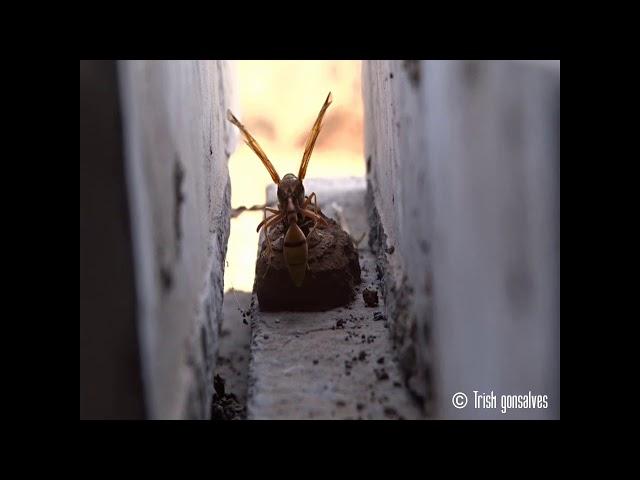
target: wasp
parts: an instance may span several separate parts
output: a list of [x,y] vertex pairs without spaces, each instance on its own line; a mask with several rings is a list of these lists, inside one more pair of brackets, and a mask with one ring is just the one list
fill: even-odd
[[[303,183],[312,152],[321,129],[323,117],[332,101],[332,96],[330,91],[308,137],[297,176],[289,172],[282,179],[265,153],[254,138],[229,110],[227,110],[227,119],[241,130],[247,144],[261,160],[277,187],[278,209],[265,207],[265,219],[257,226],[257,231],[264,229],[265,238],[267,243],[267,253],[271,259],[272,248],[269,236],[269,228],[280,222],[284,223],[286,229],[283,242],[283,254],[291,279],[296,287],[300,287],[303,283],[308,267],[308,247],[307,238],[315,231],[318,225],[325,227],[329,225],[319,213],[315,191],[306,197]],[[313,226],[306,238],[299,225],[308,219],[313,220]],[[266,212],[273,213],[271,217],[266,217]]]

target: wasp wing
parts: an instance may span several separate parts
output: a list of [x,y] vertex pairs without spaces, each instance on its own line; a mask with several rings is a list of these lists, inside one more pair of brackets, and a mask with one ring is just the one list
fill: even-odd
[[266,154],[262,149],[257,142],[242,124],[237,119],[230,110],[227,110],[227,119],[241,130],[245,138],[245,142],[261,160],[268,171],[272,179],[276,184],[280,183],[280,178],[275,168],[268,158]]
[[302,181],[305,177],[308,164],[317,138],[320,132],[322,120],[327,109],[332,102],[332,96],[330,91],[324,104],[317,117],[306,143],[302,160],[299,171],[298,178]]

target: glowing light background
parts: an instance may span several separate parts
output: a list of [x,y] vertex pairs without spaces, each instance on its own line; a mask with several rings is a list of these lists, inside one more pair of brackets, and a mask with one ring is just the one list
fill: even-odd
[[[256,139],[266,153],[281,177],[288,173],[297,173],[307,137],[328,92],[332,91],[333,101],[326,114],[307,172],[307,178],[323,177],[362,176],[366,173],[363,152],[363,118],[361,88],[361,61],[326,61],[233,61],[237,80],[237,109],[234,113]],[[246,212],[232,219],[225,272],[225,290],[234,289],[244,291],[252,291],[258,243],[257,226],[263,217],[262,212]],[[273,181],[257,156],[239,137],[238,146],[229,161],[232,189],[231,208],[264,204],[266,187]],[[317,199],[322,208],[322,198]]]

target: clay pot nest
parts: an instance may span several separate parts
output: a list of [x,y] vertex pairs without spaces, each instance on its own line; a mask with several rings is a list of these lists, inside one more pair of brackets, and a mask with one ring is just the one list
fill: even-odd
[[309,232],[313,225],[313,221],[307,221],[299,226],[307,238],[308,250],[308,270],[300,287],[295,286],[291,278],[283,257],[283,240],[287,228],[282,222],[270,228],[269,235],[272,246],[271,256],[267,252],[267,244],[262,234],[256,269],[254,289],[256,291],[260,310],[267,311],[322,311],[346,305],[355,299],[355,288],[361,281],[361,273],[358,252],[349,234],[342,229],[338,223],[320,212],[321,216],[327,221],[328,227],[318,228],[309,236]]

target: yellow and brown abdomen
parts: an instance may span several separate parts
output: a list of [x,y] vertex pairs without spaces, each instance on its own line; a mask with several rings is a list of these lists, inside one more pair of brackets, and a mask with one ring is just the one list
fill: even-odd
[[291,223],[285,235],[283,247],[283,251],[284,259],[293,282],[299,288],[303,283],[307,267],[308,253],[308,247],[306,238],[299,226],[295,223]]

